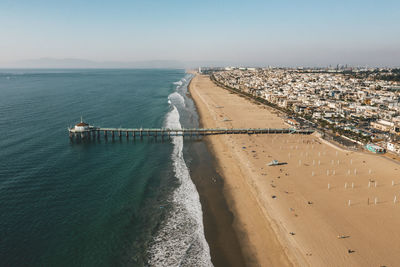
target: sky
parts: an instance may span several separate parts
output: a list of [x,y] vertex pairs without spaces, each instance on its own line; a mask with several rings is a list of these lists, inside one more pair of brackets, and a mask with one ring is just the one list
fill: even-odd
[[188,64],[231,64],[253,66],[323,66],[340,64],[378,66],[400,66],[400,0],[353,0],[341,1],[321,0],[317,1],[283,0],[212,1],[154,0],[116,0],[110,1],[54,0],[50,1],[38,0],[0,0],[0,67],[11,63],[43,58],[66,59],[82,59],[99,62],[111,61],[116,62],[129,62],[163,60],[184,62]]

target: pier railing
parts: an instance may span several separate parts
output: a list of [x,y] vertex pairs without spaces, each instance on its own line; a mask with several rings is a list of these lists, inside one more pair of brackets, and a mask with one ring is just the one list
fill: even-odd
[[70,138],[101,138],[101,136],[114,138],[117,137],[121,138],[124,136],[128,138],[131,136],[132,138],[141,137],[169,138],[173,136],[189,136],[191,137],[224,134],[310,134],[315,131],[311,129],[279,128],[184,128],[180,129],[158,128],[104,128],[91,126],[91,127],[85,130],[76,130],[73,128],[68,129]]

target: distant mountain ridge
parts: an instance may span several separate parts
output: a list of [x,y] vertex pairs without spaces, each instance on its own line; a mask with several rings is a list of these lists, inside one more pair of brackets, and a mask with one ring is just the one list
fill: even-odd
[[204,66],[213,67],[225,66],[240,65],[238,66],[244,65],[237,62],[217,61],[209,61],[205,60],[201,61],[189,61],[167,60],[154,60],[132,61],[97,61],[75,58],[57,58],[43,57],[43,58],[23,60],[11,62],[0,62],[0,68],[154,68],[177,69],[181,69],[196,68]]
[[59,59],[57,58],[41,58],[37,59],[22,60],[13,62],[5,63],[0,63],[0,67],[7,68],[173,68],[175,69],[180,68],[184,68],[185,66],[182,62],[170,60],[161,60],[139,61],[126,62],[114,61],[94,61],[82,59],[70,58]]

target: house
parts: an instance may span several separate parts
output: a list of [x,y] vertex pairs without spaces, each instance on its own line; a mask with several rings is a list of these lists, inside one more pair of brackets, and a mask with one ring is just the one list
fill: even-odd
[[375,128],[376,129],[381,131],[388,132],[391,130],[394,125],[394,123],[384,120],[377,120],[379,121],[371,122],[371,127]]
[[395,153],[400,154],[400,143],[398,142],[388,142],[387,145],[387,150]]

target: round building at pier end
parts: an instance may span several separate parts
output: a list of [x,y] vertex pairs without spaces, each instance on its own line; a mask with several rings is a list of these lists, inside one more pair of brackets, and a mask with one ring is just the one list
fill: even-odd
[[74,131],[77,132],[84,132],[89,130],[89,124],[86,123],[81,121],[81,122],[75,125],[74,127]]

